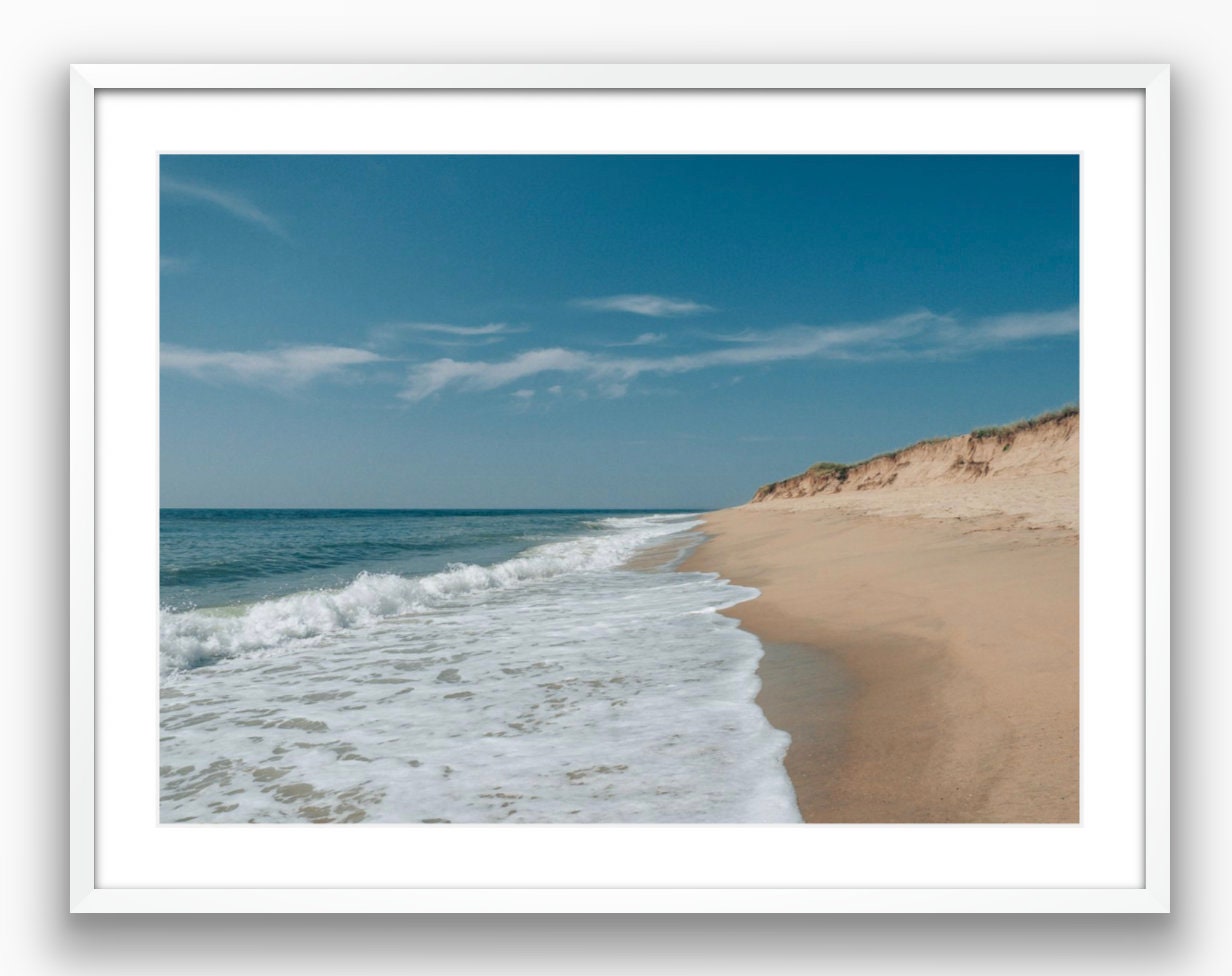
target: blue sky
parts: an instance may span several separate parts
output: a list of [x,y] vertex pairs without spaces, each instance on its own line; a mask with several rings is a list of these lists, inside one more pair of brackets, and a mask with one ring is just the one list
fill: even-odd
[[798,472],[817,460],[852,461],[919,440],[1028,416],[1078,399],[1078,160],[1071,156],[350,156],[165,156],[161,165],[161,497],[163,506],[712,508],[744,502],[760,484]]

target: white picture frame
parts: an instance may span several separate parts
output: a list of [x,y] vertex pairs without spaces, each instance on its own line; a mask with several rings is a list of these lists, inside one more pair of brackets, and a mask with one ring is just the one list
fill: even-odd
[[[1166,65],[74,65],[70,73],[70,909],[73,912],[1165,912],[1169,910],[1169,72]],[[778,828],[159,827],[156,801],[154,726],[142,725],[155,671],[144,685],[137,671],[121,669],[116,641],[138,648],[154,637],[157,483],[157,152],[819,151],[806,132],[785,124],[820,105],[838,105],[838,126],[860,135],[825,151],[1080,151],[1109,178],[1082,191],[1095,197],[1110,185],[1141,188],[1141,201],[1121,216],[1134,231],[1090,254],[1101,216],[1083,211],[1083,799],[1099,805],[1101,769],[1118,769],[1108,788],[1105,820],[1087,808],[1078,827]],[[756,103],[743,134],[720,131],[707,108],[696,131],[679,133],[650,107],[711,94],[715,99]],[[937,114],[935,130],[842,121],[854,96],[902,113],[905,98],[949,107]],[[380,98],[421,96],[426,135],[366,137],[392,103]],[[1104,507],[1133,528],[1122,551],[1094,548],[1088,540],[1088,502],[1095,491],[1103,504],[1090,522],[1097,536]],[[833,876],[809,871],[833,850],[817,838],[888,852]],[[1110,494],[1098,491],[1111,464],[1100,431],[1127,447],[1132,465],[1115,473],[1130,489]],[[455,127],[452,119],[499,96],[507,128]],[[1017,114],[1059,136],[999,135],[991,119]],[[553,125],[551,110],[612,117],[614,125],[589,129]],[[354,870],[356,865],[423,854],[422,868]],[[254,839],[278,849],[248,877]],[[340,91],[365,95],[363,110],[338,114]],[[118,470],[145,487],[120,500],[115,489]],[[912,873],[902,863],[926,846],[936,859]],[[929,880],[943,859],[959,858],[958,874]],[[1087,585],[1105,562],[1117,582]],[[1101,149],[1098,122],[1107,113],[1110,141]],[[1116,278],[1130,259],[1141,279]],[[1102,682],[1102,659],[1123,680]],[[1107,342],[1095,366],[1089,343]],[[552,95],[547,116],[530,110]],[[1124,331],[1101,328],[1117,314]],[[1089,619],[1110,625],[1093,637]],[[630,124],[644,141],[630,148]],[[116,221],[117,202],[134,206]]]

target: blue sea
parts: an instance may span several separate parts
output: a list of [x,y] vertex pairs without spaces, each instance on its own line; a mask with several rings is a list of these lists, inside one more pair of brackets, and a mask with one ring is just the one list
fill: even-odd
[[165,823],[769,823],[801,819],[782,761],[790,738],[769,724],[755,702],[761,644],[720,611],[758,595],[710,574],[677,571],[677,565],[702,539],[696,514],[677,512],[275,510],[164,510],[161,514],[161,820]]

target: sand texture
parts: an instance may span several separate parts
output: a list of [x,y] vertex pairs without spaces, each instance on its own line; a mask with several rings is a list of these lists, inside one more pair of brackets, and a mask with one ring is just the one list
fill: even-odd
[[706,516],[709,539],[681,568],[714,572],[761,591],[761,596],[728,611],[765,643],[760,702],[770,721],[793,736],[786,763],[804,816],[810,822],[1076,822],[1079,814],[1078,497],[1078,419],[1076,415],[1000,438],[958,438],[926,444],[847,470],[842,482],[808,475],[764,489],[758,502]]

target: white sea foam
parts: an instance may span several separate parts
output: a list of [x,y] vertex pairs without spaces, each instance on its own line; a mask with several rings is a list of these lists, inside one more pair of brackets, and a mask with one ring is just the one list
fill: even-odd
[[247,653],[262,653],[341,631],[369,626],[384,618],[428,612],[476,592],[525,586],[570,573],[596,573],[621,564],[646,543],[698,526],[696,518],[676,516],[646,516],[637,518],[603,519],[605,532],[542,545],[515,558],[489,567],[456,563],[443,572],[412,578],[389,574],[360,573],[350,585],[339,589],[304,592],[252,604],[248,607],[181,611],[160,611],[160,644],[162,672],[199,667]]
[[[800,819],[782,763],[789,737],[771,727],[755,704],[760,643],[717,610],[757,595],[709,574],[629,571],[619,567],[640,547],[697,524],[678,519],[615,519],[594,535],[542,546],[493,567],[464,566],[417,580],[371,576],[333,593],[306,594],[251,607],[235,620],[228,650],[211,667],[172,671],[164,678],[162,716],[162,820],[208,822],[384,821],[389,822],[768,822]],[[194,639],[213,640],[225,618],[214,616]],[[261,644],[261,633],[273,634],[272,652]]]

